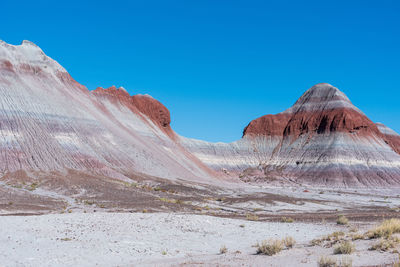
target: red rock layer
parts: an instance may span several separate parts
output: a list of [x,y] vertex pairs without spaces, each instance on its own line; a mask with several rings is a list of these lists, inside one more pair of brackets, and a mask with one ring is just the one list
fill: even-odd
[[316,133],[320,134],[332,132],[345,132],[352,133],[356,132],[366,134],[372,132],[379,135],[379,131],[376,125],[364,115],[352,109],[346,108],[340,108],[332,110],[317,112],[301,112],[293,114],[287,113],[281,113],[274,115],[265,115],[250,122],[243,132],[243,136],[256,136],[260,135],[267,136],[292,136],[297,137],[306,133]]
[[385,135],[384,133],[383,138],[388,145],[397,153],[400,154],[400,136],[389,135]]
[[282,136],[286,126],[290,118],[291,114],[285,114],[281,113],[274,115],[266,115],[256,119],[250,122],[245,128],[243,132],[243,136],[255,136],[259,135],[270,136]]
[[338,108],[338,109],[319,111],[321,112],[301,112],[292,115],[287,124],[283,133],[283,136],[292,136],[297,137],[306,133],[314,133],[321,134],[333,132],[345,132],[352,133],[356,132],[360,134],[367,135],[372,133],[379,134],[379,131],[376,125],[364,115],[352,109],[346,108]]
[[167,133],[170,137],[174,137],[174,134],[170,126],[171,119],[169,110],[161,103],[155,99],[150,96],[146,95],[138,95],[130,96],[128,92],[124,89],[113,86],[106,89],[100,87],[93,91],[93,93],[99,96],[107,96],[113,102],[118,101],[123,104],[131,110],[136,113],[145,115],[149,119],[162,130]]
[[274,115],[266,115],[251,121],[243,131],[243,137],[268,136],[275,136],[283,138],[290,137],[295,140],[300,136],[304,134],[324,134],[333,132],[356,133],[360,136],[374,136],[383,138],[388,145],[396,152],[400,155],[400,137],[395,135],[388,135],[381,133],[376,124],[366,117],[363,113],[353,106],[348,98],[336,88],[328,84],[319,84],[309,89],[295,104],[293,107],[282,113]]

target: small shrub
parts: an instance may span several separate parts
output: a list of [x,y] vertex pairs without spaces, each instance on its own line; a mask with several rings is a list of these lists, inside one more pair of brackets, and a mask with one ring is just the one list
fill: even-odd
[[357,240],[364,239],[364,235],[362,234],[356,233],[352,235],[351,236],[351,237],[353,241]]
[[347,225],[349,221],[344,215],[339,215],[337,220],[337,224],[342,225]]
[[313,241],[312,239],[310,243],[312,246],[316,246],[321,245],[321,244],[323,240],[319,239],[313,239]]
[[399,261],[395,262],[393,265],[393,267],[400,267],[400,254],[399,257]]
[[86,200],[85,200],[82,202],[86,205],[93,205],[94,203],[94,201]]
[[318,262],[318,267],[337,267],[337,263],[335,259],[331,257],[327,256],[321,256]]
[[287,248],[292,248],[296,243],[295,239],[293,237],[289,236],[286,237],[282,240],[284,244]]
[[342,240],[344,238],[345,234],[345,233],[341,231],[338,231],[334,232],[330,234],[323,239],[326,241],[332,241],[336,242]]
[[270,256],[274,255],[278,253],[284,248],[283,243],[281,240],[276,239],[272,239],[270,240],[263,240],[261,244],[257,244],[257,254],[262,254]]
[[349,257],[343,257],[340,262],[339,266],[342,267],[352,267],[352,259]]
[[246,217],[247,220],[254,221],[258,221],[259,219],[260,218],[256,215],[251,214],[247,214]]
[[293,223],[294,221],[294,219],[289,217],[281,217],[281,222],[286,223]]
[[395,239],[391,238],[389,239],[382,239],[378,242],[373,245],[370,249],[371,250],[387,251],[396,247],[399,242],[399,241],[396,237]]
[[390,220],[385,220],[382,224],[375,228],[370,230],[367,232],[367,236],[371,239],[384,237],[387,238],[391,236],[392,234],[396,233],[400,233],[400,219],[388,219]]
[[166,251],[162,251],[162,255],[167,255],[167,252]]
[[64,241],[71,241],[72,239],[67,237],[66,238],[62,238],[59,240]]
[[334,248],[334,254],[350,254],[354,252],[355,250],[354,244],[353,243],[349,241],[346,241],[341,243]]
[[221,247],[220,250],[220,254],[226,254],[228,250],[225,245]]

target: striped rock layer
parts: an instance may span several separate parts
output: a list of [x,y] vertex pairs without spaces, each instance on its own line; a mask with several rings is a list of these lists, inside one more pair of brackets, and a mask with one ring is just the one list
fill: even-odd
[[400,184],[400,136],[382,124],[375,124],[350,102],[348,98],[336,88],[328,84],[318,84],[307,91],[291,108],[277,115],[267,115],[252,121],[244,130],[242,139],[232,143],[212,143],[178,136],[170,127],[171,118],[168,109],[149,95],[130,95],[125,89],[113,87],[91,91],[74,80],[63,67],[43,53],[39,47],[28,41],[16,46],[0,41],[0,176],[9,176],[19,171],[47,173],[65,175],[71,170],[123,180],[139,174],[170,179],[214,183],[222,178],[226,179],[267,182],[278,179],[298,183],[345,186],[388,186]]
[[139,173],[172,179],[182,179],[200,181],[214,177],[215,173],[176,142],[176,136],[170,126],[170,115],[168,109],[149,95],[137,95],[131,96],[122,88],[113,87],[106,89],[101,88],[91,91],[78,83],[57,62],[46,56],[40,48],[28,41],[24,41],[21,45],[15,46],[0,41],[0,176],[20,170],[31,171],[68,173],[68,169],[120,179],[125,179]]
[[357,108],[350,101],[342,92],[329,84],[323,83],[314,86],[305,92],[293,106],[282,113],[260,117],[250,122],[243,132],[243,139],[229,144],[211,143],[181,138],[187,148],[209,166],[216,169],[224,168],[229,171],[239,172],[242,179],[253,181],[272,181],[278,179],[284,179],[292,182],[319,185],[330,185],[354,187],[400,185],[400,136],[392,130],[381,124],[372,122]]

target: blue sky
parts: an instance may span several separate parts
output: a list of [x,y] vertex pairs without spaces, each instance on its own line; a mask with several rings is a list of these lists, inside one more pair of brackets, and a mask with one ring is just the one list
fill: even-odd
[[75,79],[92,90],[99,86],[106,87],[113,85],[125,87],[131,94],[148,93],[163,103],[170,111],[174,130],[184,136],[213,141],[233,141],[240,138],[244,127],[253,119],[266,114],[278,113],[291,106],[306,89],[319,82],[328,82],[345,92],[355,105],[374,121],[380,121],[400,133],[400,1],[206,1],[118,1],[25,1],[1,0],[0,39],[13,44],[18,44],[25,39],[33,41],[68,70]]

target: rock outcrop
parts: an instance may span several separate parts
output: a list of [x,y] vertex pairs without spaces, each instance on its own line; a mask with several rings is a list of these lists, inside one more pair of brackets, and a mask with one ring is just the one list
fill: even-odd
[[0,42],[0,176],[20,170],[31,172],[54,173],[65,174],[70,170],[124,180],[134,175],[143,174],[170,179],[183,179],[197,181],[214,181],[217,175],[175,141],[175,135],[170,126],[170,115],[168,109],[152,97],[145,95],[130,96],[128,92],[122,88],[113,87],[106,89],[99,88],[91,92],[72,78],[57,62],[46,56],[40,48],[31,42],[25,41],[20,45],[15,46]]
[[98,88],[92,92],[72,78],[64,68],[43,53],[39,47],[28,41],[16,46],[0,41],[0,176],[9,177],[13,173],[23,171],[26,176],[33,172],[48,173],[52,175],[68,175],[71,171],[123,180],[142,174],[165,179],[215,183],[222,178],[227,179],[269,183],[274,181],[294,183],[359,187],[386,186],[396,186],[400,184],[400,136],[386,126],[372,122],[338,89],[328,84],[318,84],[306,91],[292,107],[279,114],[263,116],[250,122],[243,132],[243,138],[233,143],[212,143],[178,136],[170,127],[171,118],[168,109],[149,95],[131,95],[122,87]]
[[[336,88],[323,82],[314,86],[305,92],[292,107],[279,114],[263,116],[250,122],[244,130],[242,140],[229,144],[215,144],[198,141],[183,139],[188,149],[194,153],[212,168],[238,172],[244,180],[249,181],[270,182],[274,180],[284,180],[296,183],[304,183],[318,185],[357,186],[383,186],[398,185],[400,181],[400,174],[399,135],[381,124],[375,124],[356,108],[344,94]],[[255,173],[252,169],[260,170]]]

